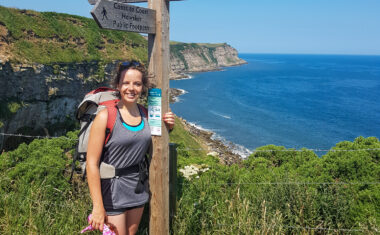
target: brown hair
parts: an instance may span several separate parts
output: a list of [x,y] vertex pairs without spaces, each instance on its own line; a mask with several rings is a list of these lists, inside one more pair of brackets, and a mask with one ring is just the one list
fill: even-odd
[[129,61],[121,62],[119,63],[116,69],[116,74],[113,80],[112,85],[116,90],[120,82],[122,72],[130,69],[134,69],[139,71],[142,73],[142,77],[143,89],[141,94],[141,98],[142,97],[146,96],[148,91],[149,85],[147,71],[142,63],[132,60],[134,61]]

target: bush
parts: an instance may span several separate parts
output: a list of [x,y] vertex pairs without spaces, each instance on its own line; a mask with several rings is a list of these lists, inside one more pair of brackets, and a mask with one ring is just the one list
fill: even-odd
[[[241,234],[278,234],[311,233],[324,234],[328,233],[375,234],[380,228],[380,175],[379,160],[380,150],[367,150],[380,148],[379,139],[359,137],[352,142],[345,141],[337,144],[326,155],[319,157],[309,150],[295,151],[275,151],[288,149],[277,146],[264,146],[259,149],[271,151],[256,152],[243,161],[242,167],[237,165],[227,166],[216,163],[215,158],[199,156],[190,151],[180,156],[183,160],[183,164],[193,164],[210,161],[210,170],[204,172],[197,178],[190,180],[179,177],[177,210],[171,231],[175,234],[233,234],[237,231]],[[91,210],[91,200],[85,183],[79,180],[68,183],[73,150],[77,133],[70,132],[64,137],[49,139],[35,140],[28,145],[23,143],[14,151],[1,153],[0,161],[0,234],[53,234],[59,233],[77,234],[86,224],[86,217]],[[140,234],[148,230],[147,223],[148,211],[146,210],[140,228]],[[177,139],[184,149],[189,147],[187,141]],[[335,151],[354,149],[359,151]]]
[[[376,149],[380,147],[380,143],[378,139],[372,137],[368,138],[359,137],[353,142],[340,142],[325,155],[319,158],[314,152],[304,149],[300,151],[277,151],[281,150],[290,150],[283,147],[271,145],[259,148],[262,152],[256,152],[243,161],[243,169],[236,166],[229,167],[217,165],[211,170],[202,174],[200,178],[183,182],[182,188],[183,192],[178,204],[179,209],[175,219],[174,234],[233,234],[237,231],[241,234],[263,234],[326,233],[375,234],[380,228],[380,188],[379,151],[365,149]],[[363,151],[333,151],[351,149]],[[324,228],[319,231],[311,228]]]
[[86,218],[91,206],[87,189],[81,182],[69,183],[69,167],[72,160],[71,156],[72,150],[76,143],[76,133],[68,133],[66,137],[50,139],[35,140],[28,145],[23,143],[15,150],[10,152],[6,152],[0,155],[0,234],[57,234],[57,232],[72,234],[77,233],[86,223]]

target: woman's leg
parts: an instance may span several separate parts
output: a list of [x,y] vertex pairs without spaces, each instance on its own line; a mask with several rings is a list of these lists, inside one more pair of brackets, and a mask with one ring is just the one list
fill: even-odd
[[127,234],[130,235],[135,235],[138,229],[141,218],[143,213],[144,207],[143,205],[142,207],[131,209],[126,211],[125,213],[126,217],[125,216],[126,222],[126,228],[128,232]]
[[118,235],[127,235],[127,229],[125,221],[126,221],[126,212],[123,213],[118,215],[108,215],[107,218],[107,224],[109,224],[112,228],[113,231]]

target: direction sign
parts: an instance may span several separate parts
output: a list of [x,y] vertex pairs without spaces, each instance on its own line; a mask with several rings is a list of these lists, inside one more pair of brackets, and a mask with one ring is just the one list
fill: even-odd
[[149,9],[128,4],[105,0],[99,0],[91,11],[91,14],[100,27],[106,29],[110,29],[126,31],[142,33],[146,33],[155,34],[155,19],[156,15],[154,10]]
[[[111,0],[113,1],[123,3],[133,3],[144,2],[148,2],[148,0]],[[97,1],[100,1],[98,0],[88,0],[89,4],[94,5],[95,5]],[[172,1],[183,1],[181,0],[169,0]]]

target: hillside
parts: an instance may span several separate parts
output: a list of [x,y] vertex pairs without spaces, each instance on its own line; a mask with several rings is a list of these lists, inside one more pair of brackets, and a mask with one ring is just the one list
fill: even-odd
[[[0,7],[0,128],[0,132],[46,135],[53,135],[62,134],[74,129],[77,122],[73,117],[76,106],[88,91],[100,86],[108,86],[118,61],[135,59],[147,63],[147,40],[139,34],[134,33],[99,29],[94,20],[88,18],[51,12],[39,12]],[[225,43],[217,44],[192,44],[171,42],[171,75],[176,78],[183,77],[186,72],[214,70],[224,66],[228,66],[246,63],[237,57],[237,51]],[[0,148],[14,145],[12,138],[7,138],[8,142],[0,135]]]
[[37,63],[41,64],[64,63],[71,63],[89,61],[102,61],[106,63],[115,60],[119,60],[136,59],[142,61],[147,61],[147,41],[140,35],[135,33],[105,30],[100,29],[93,19],[72,15],[49,12],[38,12],[27,10],[22,10],[0,7],[0,59],[3,63],[8,61],[14,63]]
[[[45,65],[59,63],[79,63],[95,61],[100,61],[104,64],[119,60],[129,60],[134,59],[147,63],[147,42],[144,37],[136,33],[100,29],[93,19],[72,15],[50,12],[37,12],[29,10],[19,10],[0,6],[0,63],[25,64],[36,63]],[[213,70],[226,66],[231,66],[245,63],[245,61],[239,58],[237,51],[226,43],[213,44],[201,43],[189,43],[171,42],[171,53],[170,57],[171,65],[171,76],[178,78],[182,73]]]

